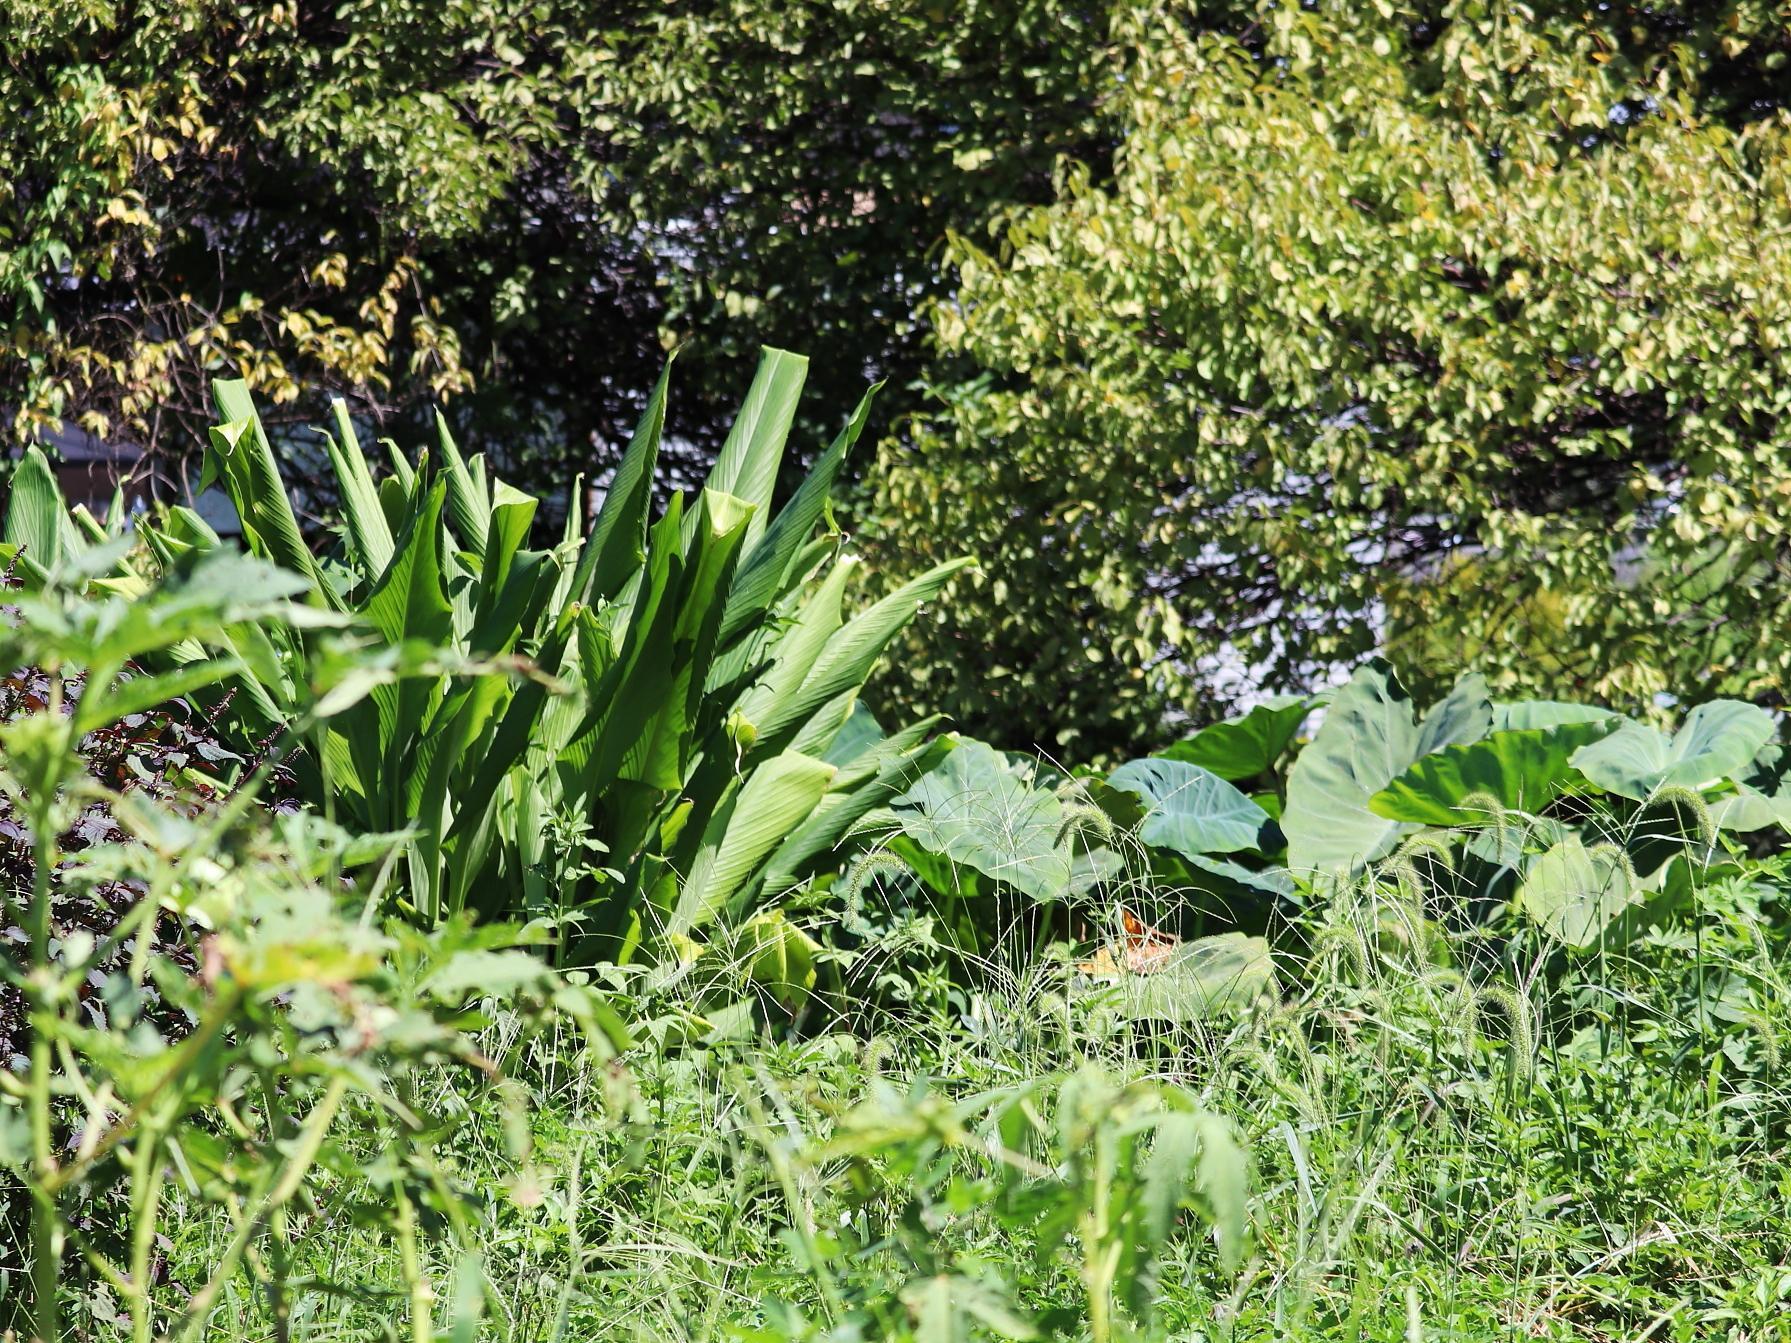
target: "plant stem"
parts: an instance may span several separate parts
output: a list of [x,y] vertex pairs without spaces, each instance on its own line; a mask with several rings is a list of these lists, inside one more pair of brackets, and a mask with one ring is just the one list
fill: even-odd
[[48,801],[33,797],[31,821],[32,891],[27,925],[32,967],[25,989],[32,1022],[27,1100],[31,1135],[32,1332],[37,1343],[59,1343],[59,1283],[64,1234],[54,1180],[57,1166],[52,1137],[51,1040],[45,1025],[56,1004],[49,946],[52,930],[50,880],[57,848]]
[[396,1225],[402,1269],[410,1300],[411,1332],[413,1343],[431,1343],[433,1295],[427,1280],[422,1273],[417,1237],[414,1207],[400,1180],[393,1185],[397,1212]]

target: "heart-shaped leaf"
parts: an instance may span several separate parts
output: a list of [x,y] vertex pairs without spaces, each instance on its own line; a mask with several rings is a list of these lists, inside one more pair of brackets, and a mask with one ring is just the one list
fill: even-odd
[[1776,730],[1772,717],[1758,706],[1735,700],[1716,700],[1695,707],[1673,738],[1645,724],[1625,722],[1608,736],[1575,752],[1572,763],[1591,781],[1607,791],[1640,801],[1662,786],[1702,787],[1742,770],[1773,737]]
[[1496,731],[1480,741],[1451,746],[1422,758],[1369,800],[1369,808],[1376,814],[1397,821],[1436,826],[1483,825],[1497,820],[1496,811],[1539,812],[1582,776],[1569,761],[1577,750],[1602,738],[1609,731],[1606,721],[1582,721],[1552,728]]
[[1216,853],[1228,853],[1258,848],[1262,831],[1270,819],[1266,811],[1219,776],[1199,766],[1173,759],[1152,758],[1131,761],[1114,771],[1106,781],[1110,787],[1133,794],[1146,805],[1139,829],[1140,838],[1147,844],[1168,848],[1188,857]]
[[1605,929],[1639,898],[1636,880],[1621,850],[1615,845],[1602,844],[1587,848],[1577,835],[1569,834],[1532,863],[1519,889],[1517,899],[1522,910],[1558,942],[1581,949],[1597,945]]

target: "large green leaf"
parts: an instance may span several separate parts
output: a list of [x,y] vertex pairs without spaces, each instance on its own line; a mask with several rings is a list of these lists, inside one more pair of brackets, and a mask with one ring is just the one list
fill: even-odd
[[1523,911],[1556,940],[1576,949],[1597,945],[1605,929],[1639,898],[1636,883],[1621,850],[1612,844],[1587,847],[1577,835],[1569,834],[1530,864],[1516,897]]
[[792,888],[806,875],[829,859],[854,825],[874,809],[885,805],[932,769],[952,747],[947,740],[925,740],[938,721],[933,718],[914,725],[842,765],[828,791],[808,817],[782,841],[768,863],[762,879],[763,893],[774,897]]
[[756,768],[725,806],[712,817],[664,932],[667,937],[691,934],[721,914],[758,864],[815,808],[836,772],[832,765],[794,753],[784,753]]
[[765,348],[752,384],[705,485],[709,488],[740,498],[753,507],[754,512],[742,551],[750,556],[764,532],[772,512],[772,500],[785,445],[807,373],[808,359],[782,350]]
[[695,536],[685,560],[672,633],[672,663],[657,703],[619,775],[664,790],[680,788],[689,765],[709,662],[713,654],[723,610],[724,596],[753,510],[743,501],[705,488],[698,504]]
[[1735,700],[1716,700],[1695,707],[1673,738],[1642,723],[1625,722],[1602,740],[1577,750],[1571,762],[1591,781],[1609,792],[1642,801],[1658,788],[1672,786],[1699,788],[1741,772],[1777,731],[1772,717],[1758,706]]
[[745,964],[747,978],[787,1010],[794,1011],[806,1001],[816,981],[816,958],[821,949],[815,941],[789,921],[781,910],[765,910],[750,918],[741,928],[736,953]]
[[364,577],[371,581],[386,569],[392,558],[395,540],[345,403],[340,397],[332,399],[332,412],[337,428],[337,437],[325,436],[325,444],[335,475],[350,544],[350,554]]
[[1212,772],[1224,780],[1248,779],[1268,772],[1292,741],[1316,702],[1309,696],[1283,696],[1254,707],[1243,716],[1212,725],[1158,753],[1162,758],[1184,761]]
[[832,634],[812,664],[799,689],[774,704],[758,732],[761,748],[768,740],[780,746],[793,731],[823,705],[844,692],[861,686],[890,642],[913,617],[920,605],[935,596],[970,560],[947,561],[908,582],[857,615]]
[[1511,730],[1545,729],[1574,724],[1605,721],[1618,717],[1608,709],[1566,702],[1534,700],[1493,704],[1492,730],[1496,732]]
[[1565,790],[1584,780],[1569,761],[1575,751],[1605,736],[1608,730],[1607,720],[1575,721],[1550,729],[1512,729],[1496,731],[1476,742],[1450,746],[1421,758],[1369,800],[1373,813],[1395,821],[1443,827],[1482,824],[1495,820],[1492,810],[1538,813]]
[[1136,795],[1146,806],[1139,828],[1139,836],[1146,844],[1169,848],[1186,856],[1234,852],[1260,848],[1262,832],[1271,819],[1261,807],[1215,773],[1186,761],[1158,758],[1131,761],[1112,772],[1106,779],[1107,786]]
[[275,459],[245,382],[220,378],[213,383],[214,398],[223,424],[211,430],[202,486],[214,478],[221,480],[236,510],[245,539],[255,552],[281,567],[309,578],[317,589],[327,596],[330,590],[305,543]]
[[672,363],[668,360],[609,484],[580,557],[571,592],[572,600],[588,603],[613,598],[642,563],[652,491],[653,477],[663,430],[666,400]]
[[455,533],[461,544],[480,560],[485,558],[491,521],[491,503],[483,482],[482,464],[477,458],[471,467],[460,453],[445,419],[438,411],[435,417],[441,464],[441,474],[446,484],[448,513]]
[[1491,720],[1491,706],[1483,679],[1467,676],[1419,722],[1409,698],[1386,663],[1377,659],[1363,666],[1333,698],[1318,732],[1297,758],[1289,776],[1286,808],[1280,822],[1288,840],[1289,869],[1307,878],[1347,875],[1387,852],[1400,832],[1401,823],[1377,814],[1369,806],[1370,799],[1428,752],[1484,737]]
[[960,743],[944,760],[890,806],[903,831],[919,846],[1005,883],[1041,901],[1061,899],[1069,892],[1072,866],[1068,848],[1059,842],[1063,826],[1062,804],[1051,791],[1034,787],[986,743],[971,740]]
[[820,519],[847,454],[864,429],[877,387],[873,387],[863,398],[853,416],[826,452],[815,462],[793,498],[778,513],[761,540],[742,565],[730,593],[721,632],[722,643],[728,643],[769,609],[791,578],[801,550]]
[[22,547],[27,559],[46,572],[55,569],[63,559],[81,547],[70,523],[68,510],[48,460],[39,448],[33,445],[27,448],[11,479],[3,537],[6,544]]

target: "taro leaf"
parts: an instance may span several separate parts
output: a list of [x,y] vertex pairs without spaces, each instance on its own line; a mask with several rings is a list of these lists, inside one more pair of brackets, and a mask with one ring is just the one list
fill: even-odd
[[1151,973],[1123,974],[1116,989],[1103,985],[1100,992],[1116,992],[1119,1009],[1130,1019],[1184,1023],[1210,1019],[1245,1009],[1273,983],[1273,962],[1266,940],[1233,931],[1179,943],[1162,966]]
[[998,753],[981,741],[965,741],[890,806],[905,834],[919,846],[1003,882],[1041,901],[1063,896],[1070,886],[1071,861],[1068,849],[1058,842],[1063,826],[1062,804],[1051,791],[1034,788]]
[[1280,696],[1256,707],[1244,715],[1208,727],[1158,753],[1159,758],[1185,762],[1212,772],[1225,780],[1236,781],[1267,773],[1296,735],[1317,701],[1308,696]]
[[1496,867],[1515,870],[1520,868],[1526,855],[1545,849],[1557,843],[1572,831],[1561,821],[1547,817],[1523,817],[1514,819],[1509,823],[1490,826],[1476,832],[1464,846],[1467,853]]
[[1735,793],[1712,802],[1711,810],[1713,819],[1719,829],[1740,833],[1756,831],[1775,825],[1791,830],[1791,792],[1767,793],[1737,780]]
[[[1274,867],[1257,870],[1229,860],[1191,855],[1188,861],[1196,868],[1219,879],[1220,894],[1230,894],[1229,885],[1290,899],[1295,894],[1295,884],[1291,873],[1286,868]],[[1195,885],[1201,885],[1199,879],[1195,879]]]
[[1788,763],[1776,738],[1761,748],[1746,769],[1733,776],[1736,793],[1721,797],[1711,804],[1712,819],[1719,829],[1740,833],[1755,831],[1774,825],[1791,830],[1791,783],[1786,777]]
[[1385,662],[1376,658],[1363,666],[1335,696],[1315,737],[1299,755],[1289,775],[1286,809],[1281,824],[1288,838],[1288,865],[1294,872],[1309,875],[1346,875],[1387,852],[1400,832],[1400,823],[1372,812],[1368,800],[1422,756],[1452,744],[1474,741],[1485,735],[1491,720],[1491,706],[1483,679],[1467,676],[1420,722],[1415,721],[1411,701]]
[[1269,814],[1224,779],[1205,768],[1179,760],[1154,758],[1131,761],[1108,775],[1107,786],[1133,794],[1146,804],[1138,835],[1146,844],[1169,848],[1185,856],[1257,849]]
[[1513,730],[1546,729],[1567,725],[1605,721],[1620,717],[1608,709],[1566,702],[1548,701],[1522,701],[1494,704],[1492,730],[1498,732]]
[[1532,863],[1516,895],[1521,909],[1551,936],[1574,949],[1595,946],[1606,928],[1639,898],[1636,882],[1619,847],[1603,843],[1587,849],[1578,836],[1571,833]]
[[1741,771],[1776,734],[1772,716],[1758,706],[1735,700],[1716,700],[1695,707],[1673,738],[1645,724],[1625,722],[1603,740],[1577,750],[1572,762],[1590,780],[1606,791],[1640,801],[1664,785],[1698,788]]
[[1491,823],[1498,818],[1490,813],[1493,803],[1503,810],[1538,813],[1582,776],[1569,762],[1575,751],[1605,736],[1609,729],[1604,721],[1584,721],[1547,729],[1516,729],[1496,731],[1479,741],[1449,747],[1421,758],[1369,800],[1373,813],[1397,821],[1445,827]]

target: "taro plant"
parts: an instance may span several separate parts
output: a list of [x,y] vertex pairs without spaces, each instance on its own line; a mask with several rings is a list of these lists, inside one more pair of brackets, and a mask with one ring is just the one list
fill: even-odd
[[860,833],[876,839],[845,877],[848,897],[860,903],[872,881],[939,920],[961,961],[986,967],[997,956],[1021,957],[1009,970],[1019,978],[1046,959],[1046,944],[1057,936],[1097,943],[1092,958],[1076,963],[1071,991],[1091,1007],[1112,1008],[1129,1020],[1182,1023],[1244,1009],[1272,984],[1273,968],[1267,941],[1236,928],[1196,938],[1149,925],[1141,915],[1159,908],[1197,909],[1198,900],[1241,892],[1255,901],[1272,901],[1293,890],[1291,880],[1272,861],[1279,835],[1269,811],[1218,775],[1182,759],[1133,760],[1106,775],[1068,776],[1039,761],[1008,757],[979,741],[958,739],[945,760],[861,824]]
[[[927,721],[886,737],[856,704],[860,689],[892,637],[964,562],[945,563],[848,615],[848,591],[860,565],[828,514],[829,494],[870,412],[869,394],[782,509],[771,505],[807,361],[768,350],[707,482],[689,498],[675,493],[656,521],[650,515],[670,369],[659,382],[593,517],[585,520],[576,483],[559,543],[530,549],[538,501],[495,477],[483,456],[464,457],[441,421],[434,450],[410,459],[387,443],[385,470],[376,471],[341,405],[325,445],[344,521],[339,538],[315,549],[303,532],[271,446],[242,384],[222,381],[206,470],[235,502],[250,550],[306,578],[312,605],[350,619],[363,635],[364,701],[310,733],[307,780],[327,813],[366,831],[406,832],[406,906],[426,924],[466,911],[551,918],[612,960],[687,960],[716,927],[735,927],[822,865],[856,819],[897,793],[939,756]],[[315,673],[316,640],[302,630],[267,632],[248,627],[236,646],[247,709],[278,725],[296,721]],[[217,544],[190,510],[174,510],[141,532],[163,564]],[[437,675],[418,675],[417,651],[440,648]],[[772,915],[760,934],[784,936]]]
[[[91,737],[240,672],[233,634],[246,626],[315,623],[316,613],[297,603],[305,582],[244,557],[214,555],[169,582],[130,596],[87,593],[82,563],[46,568],[35,593],[19,594],[0,633],[0,661],[43,689],[0,729],[0,791],[29,851],[30,887],[2,892],[0,978],[24,1002],[23,1067],[0,1071],[0,1163],[22,1187],[30,1209],[21,1245],[29,1279],[0,1283],[0,1309],[42,1343],[63,1338],[64,1275],[73,1267],[123,1301],[132,1339],[197,1337],[230,1279],[247,1265],[276,1301],[287,1299],[282,1267],[294,1228],[287,1215],[358,1095],[400,1148],[427,1128],[393,1091],[406,1068],[433,1058],[480,1062],[456,1024],[470,996],[506,993],[571,1010],[606,1050],[623,1032],[600,999],[556,982],[536,956],[505,949],[510,929],[385,930],[372,916],[388,865],[369,864],[390,842],[359,840],[302,812],[267,819],[254,805],[272,761],[191,795],[120,787],[92,769]],[[162,1285],[156,1275],[158,1231],[174,1199],[207,1204],[232,1228],[202,1281]],[[67,915],[71,909],[129,898],[115,918],[96,928]],[[142,669],[188,644],[208,655],[161,672]],[[390,1224],[406,1263],[414,1263],[414,1224]],[[105,823],[73,846],[64,837],[98,814]],[[325,693],[346,704],[359,692],[348,677]],[[113,562],[103,551],[83,558],[102,569]],[[199,759],[188,768],[201,774],[221,763]]]
[[1282,821],[1291,866],[1301,881],[1322,896],[1383,858],[1445,894],[1454,917],[1503,908],[1519,910],[1555,944],[1571,949],[1607,948],[1646,924],[1645,906],[1667,915],[1699,881],[1719,870],[1723,832],[1738,834],[1779,824],[1773,801],[1778,785],[1778,727],[1770,713],[1749,703],[1718,700],[1694,707],[1674,734],[1591,706],[1551,702],[1494,703],[1479,677],[1464,678],[1446,698],[1420,717],[1386,664],[1371,661],[1334,694],[1323,724],[1291,766]]

